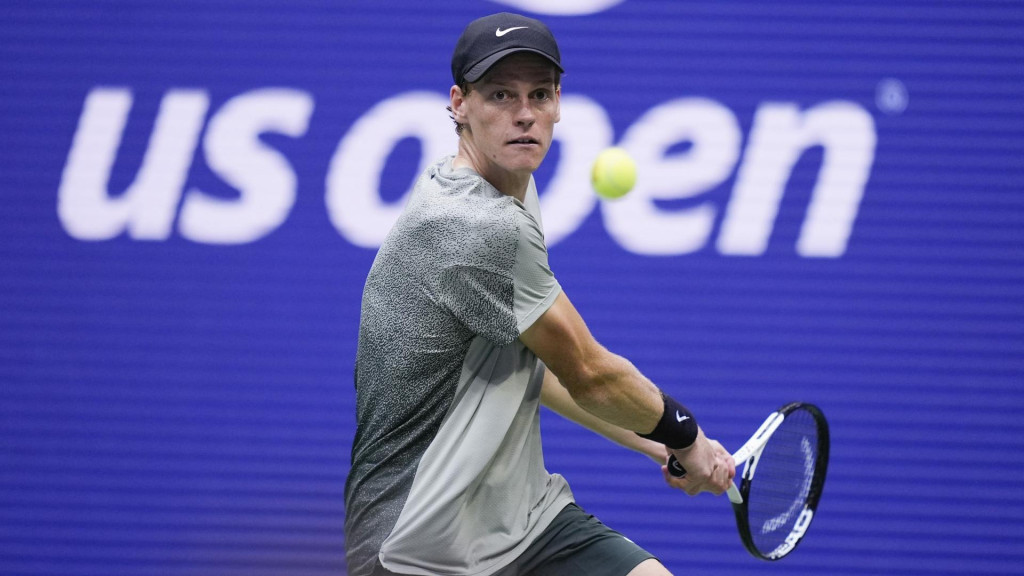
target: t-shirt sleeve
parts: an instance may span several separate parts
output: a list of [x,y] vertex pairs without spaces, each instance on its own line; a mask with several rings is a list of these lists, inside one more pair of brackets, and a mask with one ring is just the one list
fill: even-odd
[[506,345],[513,341],[551,306],[560,291],[560,287],[549,267],[543,233],[535,219],[526,210],[518,209],[514,216],[514,226],[503,227],[503,233],[474,235],[477,240],[459,260],[440,271],[440,291],[445,307],[473,332],[498,345]]
[[520,217],[518,247],[513,268],[514,284],[514,310],[517,328],[517,336],[528,328],[553,304],[561,288],[549,266],[547,252],[543,234],[539,222],[527,212],[521,212]]
[[498,345],[505,345],[515,340],[518,336],[513,300],[514,289],[511,276],[502,271],[469,264],[460,264],[444,268],[441,272],[441,293],[446,307],[463,324],[471,331]]

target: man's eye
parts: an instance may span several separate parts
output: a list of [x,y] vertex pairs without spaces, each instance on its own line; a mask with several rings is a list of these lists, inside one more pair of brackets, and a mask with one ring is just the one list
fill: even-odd
[[507,99],[508,97],[508,93],[504,91],[499,91],[494,93],[494,99],[497,100],[502,101]]

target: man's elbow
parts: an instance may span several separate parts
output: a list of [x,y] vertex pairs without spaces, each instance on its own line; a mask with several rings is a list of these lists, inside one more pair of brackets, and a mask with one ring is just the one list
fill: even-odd
[[575,402],[582,407],[603,405],[612,395],[612,391],[615,385],[616,379],[611,373],[591,367],[580,367],[565,376],[559,375],[559,379],[565,387]]

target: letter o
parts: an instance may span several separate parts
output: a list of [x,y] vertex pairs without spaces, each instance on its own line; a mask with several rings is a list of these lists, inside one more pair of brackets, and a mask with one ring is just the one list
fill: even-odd
[[448,103],[447,99],[434,93],[418,91],[401,94],[379,103],[358,120],[340,143],[330,163],[325,185],[327,211],[332,224],[348,240],[359,247],[378,248],[403,209],[408,191],[399,202],[385,203],[380,196],[381,175],[389,154],[401,140],[411,137],[419,139],[422,144],[422,153],[417,174],[442,156],[453,153],[457,148],[457,137],[450,119],[443,112]]

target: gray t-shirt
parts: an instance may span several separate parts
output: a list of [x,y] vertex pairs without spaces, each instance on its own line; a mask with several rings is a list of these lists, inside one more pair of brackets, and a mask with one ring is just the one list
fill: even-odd
[[346,491],[346,550],[350,575],[369,575],[376,560],[393,573],[487,576],[516,558],[573,498],[565,479],[545,471],[539,431],[540,388],[545,367],[517,338],[552,305],[561,289],[548,266],[536,189],[532,179],[524,203],[499,192],[471,169],[453,170],[449,157],[428,168],[417,182],[405,210],[379,250],[364,287],[356,365],[357,427]]

